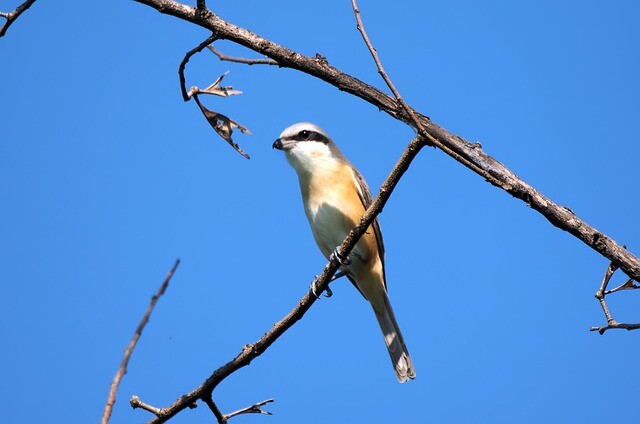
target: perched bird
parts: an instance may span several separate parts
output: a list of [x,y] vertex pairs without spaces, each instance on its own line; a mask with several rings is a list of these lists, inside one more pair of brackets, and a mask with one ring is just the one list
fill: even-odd
[[397,378],[401,383],[416,377],[414,368],[387,295],[384,262],[384,248],[382,236],[377,218],[346,258],[337,250],[350,230],[354,228],[372,201],[371,193],[362,175],[351,165],[325,131],[312,123],[298,123],[284,130],[280,136],[273,144],[273,148],[284,151],[288,161],[297,173],[305,211],[316,243],[326,258],[336,255],[341,264],[341,270],[371,304],[383,334]]

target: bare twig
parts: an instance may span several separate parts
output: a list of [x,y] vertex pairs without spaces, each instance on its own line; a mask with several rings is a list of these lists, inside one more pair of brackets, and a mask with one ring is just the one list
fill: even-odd
[[216,95],[222,97],[229,97],[229,96],[242,94],[242,91],[234,90],[233,87],[229,86],[224,87],[220,85],[225,76],[229,74],[229,70],[219,77],[210,85],[204,89],[200,89],[200,88],[196,86],[192,86],[186,95],[190,98],[197,94],[205,94]]
[[261,405],[262,406],[268,403],[275,402],[273,398],[262,401],[252,405],[230,413],[228,414],[222,414],[216,404],[213,400],[211,394],[209,394],[202,397],[202,399],[208,406],[216,418],[219,424],[226,424],[228,420],[234,417],[242,414],[255,413],[266,415],[272,415],[272,413],[261,409]]
[[634,284],[633,280],[629,279],[623,284],[611,290],[607,290],[607,287],[613,275],[618,268],[614,263],[610,263],[606,270],[600,287],[594,295],[599,301],[608,324],[604,326],[594,326],[590,328],[590,331],[598,331],[601,335],[610,329],[625,329],[629,331],[637,329],[640,329],[640,323],[636,324],[622,323],[617,322],[612,316],[606,302],[606,296],[613,293],[624,290],[636,289],[640,288],[640,286]]
[[245,58],[229,56],[223,53],[218,50],[211,44],[206,47],[213,53],[222,61],[226,61],[250,65],[278,65],[278,62],[270,58],[254,59]]
[[640,329],[640,323],[630,324],[632,323],[619,323],[614,320],[610,323],[604,326],[596,327],[591,327],[589,331],[598,331],[601,335],[605,333],[608,329],[624,329],[629,331],[633,330]]
[[640,289],[640,285],[632,279],[628,279],[625,283],[613,289],[605,291],[603,295],[608,295],[619,291],[628,290]]
[[[640,260],[612,239],[575,215],[570,209],[555,203],[528,184],[483,150],[481,146],[453,134],[429,120],[427,116],[414,111],[421,125],[438,142],[433,144],[492,184],[521,200],[544,216],[553,225],[570,233],[603,256],[614,262],[631,278],[640,282]],[[395,118],[414,126],[412,120],[394,98],[358,79],[344,73],[338,69],[313,57],[308,57],[270,41],[246,29],[234,25],[215,14],[208,14],[205,19],[198,18],[193,7],[173,0],[135,0],[161,12],[193,23],[214,32],[221,39],[229,40],[273,59],[282,67],[292,68],[318,78],[364,100]]]
[[[156,418],[149,422],[154,423],[163,423],[197,401],[207,399],[220,382],[237,370],[247,365],[270,347],[279,337],[304,316],[318,298],[310,289],[293,310],[277,323],[255,343],[246,346],[238,356],[218,369],[203,383],[197,388],[191,392],[182,396],[170,406],[160,409],[156,408]],[[411,163],[426,143],[420,136],[416,136],[409,144],[382,185],[375,200],[363,215],[358,225],[350,231],[338,249],[347,257],[357,242],[383,208],[400,179],[409,167]],[[326,290],[333,276],[340,266],[337,258],[333,258],[326,265],[322,273],[314,280],[312,287],[316,287],[316,293],[321,293]]]
[[261,409],[261,406],[274,402],[274,398],[272,398],[257,403],[253,405],[249,406],[225,415],[225,417],[227,420],[234,417],[238,415],[250,413],[255,413],[267,415],[272,415],[272,413]]
[[187,92],[186,87],[184,72],[186,65],[192,56],[197,53],[202,51],[205,47],[211,44],[216,38],[215,32],[193,49],[187,52],[180,64],[178,70],[182,95],[184,100],[187,101],[193,98],[203,114],[213,129],[231,146],[246,159],[250,159],[249,155],[243,151],[238,144],[234,142],[231,136],[233,132],[233,128],[237,128],[243,133],[252,134],[249,130],[221,113],[212,111],[207,108],[199,101],[198,94],[212,94],[224,97],[243,93],[237,90],[233,90],[233,87],[220,87],[221,82],[228,72],[222,75],[212,84],[203,90],[195,86]]
[[[158,300],[165,292],[172,277],[181,260],[177,259],[157,292],[152,298],[150,303],[142,319],[138,325],[128,346],[125,350],[123,359],[117,372],[111,384],[109,394],[102,417],[101,424],[108,424],[115,403],[117,390],[121,380],[126,373],[129,361],[144,328],[148,322],[151,314]],[[141,404],[140,407],[144,408]]]
[[130,405],[131,405],[133,409],[135,409],[139,408],[145,410],[154,414],[157,415],[161,413],[160,409],[147,404],[141,401],[137,396],[133,396],[130,400]]
[[202,398],[216,418],[219,424],[226,424],[227,420],[226,416],[223,414],[221,412],[215,403],[212,398],[211,393],[208,394]]
[[618,268],[615,264],[611,263],[607,268],[601,284],[600,289],[596,292],[594,296],[598,299],[600,303],[608,323],[610,323],[614,321],[610,313],[606,304],[605,297],[605,292],[609,282],[611,278],[615,272]]
[[180,85],[182,96],[185,102],[190,100],[190,97],[187,91],[184,73],[185,68],[190,59],[193,55],[202,51],[205,47],[217,39],[214,31],[214,33],[206,39],[193,49],[187,52],[184,57],[180,64],[178,69]]
[[471,161],[465,157],[444,144],[425,129],[425,127],[414,110],[406,103],[389,77],[383,67],[377,51],[368,37],[356,0],[352,0],[352,8],[354,12],[357,24],[357,28],[361,35],[369,51],[373,58],[379,73],[393,94],[401,108],[408,118],[408,123],[414,127],[418,133],[428,140],[430,145],[434,146],[439,148],[459,162],[481,175],[488,181],[495,185],[499,186],[499,182],[491,175]]
[[410,118],[412,122],[415,126],[419,133],[433,144],[437,142],[424,128],[413,109],[409,107],[402,97],[392,81],[387,74],[383,67],[376,48],[374,47],[369,38],[363,23],[358,5],[356,0],[352,0],[352,8],[354,12],[357,24],[357,28],[361,35],[369,51],[373,58],[379,73],[393,94],[397,101]]
[[6,32],[13,22],[25,11],[31,7],[31,5],[37,0],[27,0],[11,12],[0,12],[0,17],[7,19],[1,28],[0,26],[0,37],[4,36]]

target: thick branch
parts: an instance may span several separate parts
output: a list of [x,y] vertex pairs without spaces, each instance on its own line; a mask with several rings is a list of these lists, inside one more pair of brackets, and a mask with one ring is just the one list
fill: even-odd
[[[151,408],[134,397],[132,403],[152,412],[157,416],[149,423],[160,423],[165,422],[186,408],[191,406],[199,399],[209,402],[211,398],[211,394],[218,384],[231,374],[246,365],[259,356],[275,342],[279,337],[304,316],[318,298],[310,290],[290,313],[277,323],[255,343],[244,347],[242,352],[234,359],[216,370],[200,387],[181,397],[173,404],[165,408]],[[375,200],[367,210],[356,227],[350,231],[346,238],[339,248],[345,256],[349,254],[359,239],[370,226],[373,221],[383,208],[400,179],[419,152],[426,144],[421,137],[417,136],[410,142],[391,172],[381,187]],[[326,290],[334,275],[340,266],[338,261],[335,257],[325,267],[323,271],[315,280],[312,285],[318,294]]]
[[158,300],[165,292],[172,277],[181,260],[177,259],[157,292],[152,298],[150,303],[144,315],[135,331],[131,341],[125,350],[122,362],[111,384],[110,390],[101,421],[101,424],[108,424],[116,398],[117,390],[121,380],[126,373],[128,364],[131,356],[144,328],[148,322],[151,314]]
[[[540,213],[555,226],[573,235],[618,266],[630,277],[640,282],[640,260],[612,239],[588,224],[573,213],[570,209],[556,204],[521,179],[494,158],[485,153],[479,144],[473,144],[449,132],[431,121],[423,114],[413,111],[427,134],[435,140],[434,145],[491,183],[519,199]],[[342,90],[359,97],[397,119],[414,126],[410,118],[396,99],[324,62],[300,54],[261,37],[246,29],[235,26],[209,11],[197,14],[194,7],[171,0],[135,0],[159,11],[193,23],[214,32],[218,38],[232,41],[273,59],[281,66],[298,70],[319,78]]]
[[16,8],[16,9],[11,12],[7,13],[4,12],[0,12],[0,17],[7,19],[1,28],[0,26],[0,37],[4,36],[6,32],[13,22],[37,0],[27,0]]

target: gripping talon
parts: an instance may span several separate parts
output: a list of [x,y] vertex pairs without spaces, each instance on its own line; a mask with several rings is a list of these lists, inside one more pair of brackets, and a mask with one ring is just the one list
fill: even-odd
[[348,273],[348,271],[339,271],[334,275],[330,281],[331,282],[332,282],[347,275]]
[[[315,279],[310,285],[310,290],[314,296],[318,299],[320,298],[320,294],[317,293],[317,289]],[[329,298],[333,296],[333,293],[331,289],[330,289],[328,285],[325,290],[324,297]],[[333,280],[334,279],[330,280],[333,281]]]
[[347,266],[351,265],[352,261],[346,256],[345,256],[339,251],[339,247],[335,247],[337,248],[331,253],[330,259],[334,259],[338,261],[342,266]]
[[333,292],[332,291],[329,287],[328,285],[324,294],[325,297],[328,298],[332,297],[333,296]]
[[310,285],[310,290],[311,292],[317,299],[321,297],[320,296],[317,292],[316,284],[315,279]]

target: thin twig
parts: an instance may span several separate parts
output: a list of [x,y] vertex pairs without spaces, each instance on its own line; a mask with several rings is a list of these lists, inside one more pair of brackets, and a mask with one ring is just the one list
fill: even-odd
[[[261,409],[261,405],[262,406],[268,403],[275,402],[273,398],[268,399],[254,404],[236,411],[227,414],[223,414],[219,409],[216,404],[213,400],[211,394],[204,394],[202,399],[207,405],[216,418],[219,424],[226,424],[228,420],[234,417],[242,414],[255,413],[266,415],[272,415],[272,413]],[[155,408],[156,412],[159,409]]]
[[352,6],[357,24],[357,28],[361,35],[369,51],[373,58],[379,73],[393,94],[397,102],[408,117],[411,125],[413,125],[418,133],[428,140],[430,145],[435,146],[439,148],[459,162],[470,168],[484,177],[490,182],[495,185],[499,185],[499,181],[462,155],[458,153],[444,144],[425,129],[425,127],[413,109],[406,103],[389,77],[383,67],[377,51],[370,40],[364,26],[356,0],[352,0]]
[[136,396],[133,396],[130,400],[130,404],[133,409],[135,409],[139,408],[145,410],[154,414],[154,415],[158,415],[161,414],[161,409],[154,407],[143,402]]
[[373,58],[379,73],[393,94],[399,104],[411,119],[420,134],[432,143],[436,142],[433,136],[426,132],[423,126],[413,110],[404,100],[384,69],[376,49],[371,42],[369,38],[363,23],[358,5],[356,0],[352,0],[352,6],[355,16],[357,24],[357,28],[361,35],[369,51]]
[[242,94],[243,91],[235,90],[230,86],[220,86],[222,80],[229,74],[229,70],[219,77],[210,85],[204,89],[200,89],[199,87],[195,86],[191,87],[187,94],[188,98],[190,98],[198,94],[205,94],[216,95],[220,97],[229,97],[229,96]]
[[212,398],[211,393],[209,393],[202,398],[216,418],[219,424],[226,424],[227,420],[227,417],[223,414],[221,412],[215,403]]
[[409,119],[409,123],[414,126],[418,133],[428,140],[430,145],[435,146],[439,148],[459,162],[463,164],[484,177],[488,181],[495,185],[500,186],[499,180],[495,178],[489,173],[462,155],[447,146],[425,129],[423,123],[416,113],[404,100],[384,69],[376,49],[371,42],[364,26],[356,0],[352,0],[352,6],[357,24],[357,28],[361,35],[369,51],[373,58],[379,73],[393,94],[397,102]]
[[186,87],[186,82],[184,72],[186,65],[194,54],[201,52],[205,47],[215,41],[217,37],[214,33],[206,39],[197,46],[191,50],[186,53],[185,56],[181,62],[178,70],[180,82],[180,86],[184,102],[191,100]]
[[199,101],[198,94],[214,94],[223,97],[227,97],[231,95],[242,94],[241,91],[235,90],[231,87],[220,87],[221,80],[228,74],[228,72],[219,77],[216,81],[204,90],[194,86],[187,92],[184,72],[186,65],[192,56],[197,53],[202,51],[205,47],[211,44],[216,38],[215,32],[193,49],[187,52],[180,64],[178,70],[182,95],[184,100],[187,101],[193,98],[201,111],[213,129],[231,146],[246,159],[250,159],[250,157],[232,138],[233,128],[237,128],[243,133],[252,134],[249,130],[225,115],[208,109]]
[[601,285],[599,289],[594,296],[598,299],[600,303],[606,318],[607,322],[610,323],[614,321],[610,313],[606,304],[605,297],[605,292],[609,282],[611,278],[615,272],[618,268],[614,263],[610,263],[605,272]]
[[606,290],[610,280],[618,268],[613,262],[609,264],[606,270],[600,287],[594,295],[599,301],[608,324],[604,326],[594,326],[590,328],[590,331],[598,331],[601,335],[610,329],[625,329],[629,331],[637,329],[640,329],[640,323],[636,324],[622,323],[617,322],[612,316],[606,302],[606,296],[621,290],[634,289],[640,288],[640,286],[636,286],[631,279],[620,286],[608,291]]
[[[276,340],[298,321],[300,320],[316,301],[317,297],[310,289],[293,310],[277,323],[254,344],[246,345],[238,356],[213,372],[209,378],[197,388],[191,392],[182,396],[170,406],[161,409],[156,408],[155,418],[149,423],[164,423],[180,412],[197,401],[207,399],[220,382],[237,370],[247,365],[269,348]],[[363,215],[358,225],[351,230],[338,249],[347,257],[360,238],[370,226],[373,221],[382,210],[399,181],[420,151],[427,144],[422,137],[416,136],[409,144],[380,188],[377,197]],[[326,265],[323,271],[314,281],[311,286],[316,288],[316,293],[321,293],[326,290],[332,278],[340,266],[337,258],[333,258]]]
[[148,322],[151,314],[158,300],[165,292],[172,277],[181,260],[177,259],[157,292],[152,298],[150,303],[143,317],[138,325],[128,346],[125,350],[123,359],[117,372],[111,384],[110,390],[103,414],[101,424],[108,424],[116,399],[116,394],[121,380],[126,373],[129,361],[144,328]]
[[357,24],[357,28],[361,35],[369,51],[373,58],[379,73],[392,92],[397,102],[405,113],[409,118],[409,123],[414,126],[418,133],[427,139],[431,145],[439,148],[459,162],[463,164],[484,177],[488,181],[494,185],[500,186],[500,182],[489,173],[462,155],[447,146],[425,129],[425,127],[415,112],[404,100],[384,69],[376,49],[371,42],[366,32],[356,0],[352,0],[352,6]]
[[5,12],[0,12],[0,17],[5,18],[6,21],[0,29],[0,37],[4,36],[6,32],[13,22],[25,11],[30,8],[30,6],[37,0],[27,0],[16,8],[16,9],[9,13]]
[[265,404],[274,402],[274,398],[272,398],[262,401],[250,406],[241,409],[225,415],[225,417],[227,420],[234,417],[238,415],[250,413],[255,413],[267,415],[272,415],[272,413],[261,409],[261,406],[264,406]]
[[223,53],[218,50],[211,44],[206,47],[213,53],[222,61],[226,61],[250,65],[279,65],[275,60],[269,58],[257,59],[253,59],[237,57],[229,56]]
[[591,327],[589,331],[597,331],[600,335],[604,334],[607,330],[612,329],[623,329],[629,331],[640,329],[640,323],[619,323],[614,320],[610,323],[604,326],[596,327]]
[[632,279],[628,279],[625,283],[613,289],[605,291],[604,294],[607,295],[615,293],[619,291],[640,289],[640,285],[633,280]]

